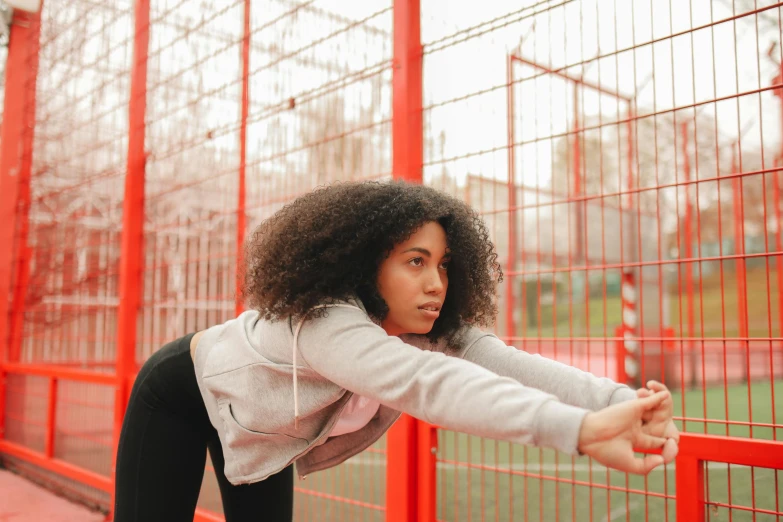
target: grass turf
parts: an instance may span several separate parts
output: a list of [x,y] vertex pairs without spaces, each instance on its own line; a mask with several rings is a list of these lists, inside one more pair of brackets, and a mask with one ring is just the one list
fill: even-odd
[[[522,325],[518,330],[519,335],[530,338],[571,337],[598,337],[613,336],[615,327],[622,323],[622,303],[620,295],[569,300],[565,298],[559,299],[555,315],[551,306],[541,306],[541,317],[532,324],[527,324],[527,317],[522,310],[518,319]],[[713,270],[700,281],[695,277],[693,299],[694,328],[692,333],[694,337],[731,338],[740,336],[739,306],[739,294],[736,270],[724,270],[722,278],[719,270]],[[746,313],[749,337],[781,337],[781,322],[779,312],[778,275],[772,264],[768,273],[766,266],[747,268],[746,273]],[[674,328],[675,334],[689,336],[690,330],[688,323],[688,301],[683,275],[683,283],[671,285],[667,290],[663,305],[668,313],[668,323]],[[698,276],[698,268],[693,271]]]

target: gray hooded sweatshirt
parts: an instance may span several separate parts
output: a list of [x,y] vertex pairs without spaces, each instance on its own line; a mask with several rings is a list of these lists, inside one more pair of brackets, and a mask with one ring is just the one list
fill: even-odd
[[[325,317],[310,317],[298,322],[265,320],[255,311],[248,311],[231,320],[205,330],[195,349],[194,359],[197,381],[212,424],[217,429],[225,457],[225,475],[233,485],[260,481],[295,462],[299,476],[332,467],[361,452],[379,439],[403,412],[445,429],[516,443],[556,449],[577,456],[578,435],[584,415],[621,401],[635,398],[635,392],[628,387],[538,355],[532,355],[505,344],[498,337],[474,327],[465,327],[454,345],[432,344],[422,335],[389,336],[370,316],[357,298],[328,307]],[[346,403],[354,393],[378,401],[381,405],[372,420],[360,430],[329,438],[329,434]]]

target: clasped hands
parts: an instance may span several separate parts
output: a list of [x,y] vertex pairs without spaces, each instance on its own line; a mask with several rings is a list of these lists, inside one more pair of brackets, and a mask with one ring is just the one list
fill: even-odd
[[[637,390],[637,399],[624,401],[586,415],[580,430],[578,448],[581,453],[589,456],[607,467],[630,473],[645,475],[659,465],[671,462],[678,454],[679,432],[672,419],[673,409],[673,401],[670,391],[661,383],[652,380],[647,382],[647,387]],[[650,454],[637,458],[633,450],[661,450],[661,454]]]

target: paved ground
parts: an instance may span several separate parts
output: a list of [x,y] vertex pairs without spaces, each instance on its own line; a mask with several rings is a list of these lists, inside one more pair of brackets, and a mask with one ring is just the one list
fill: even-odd
[[0,522],[100,522],[104,521],[104,515],[90,510],[83,506],[69,501],[52,493],[47,490],[8,471],[0,469]]

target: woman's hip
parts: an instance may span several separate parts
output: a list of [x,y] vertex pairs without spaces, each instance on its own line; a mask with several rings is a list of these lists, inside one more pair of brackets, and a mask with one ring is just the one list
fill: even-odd
[[190,341],[194,334],[190,333],[166,344],[148,358],[142,366],[135,380],[131,400],[137,395],[150,407],[164,409],[174,414],[180,414],[201,422],[210,422],[197,383],[194,366],[190,353]]

